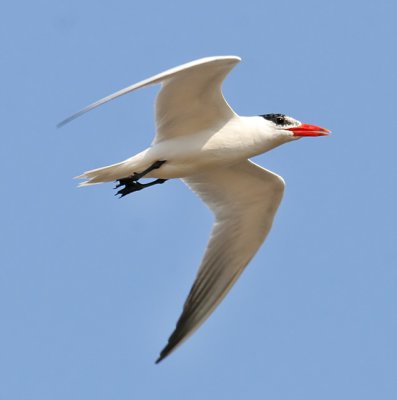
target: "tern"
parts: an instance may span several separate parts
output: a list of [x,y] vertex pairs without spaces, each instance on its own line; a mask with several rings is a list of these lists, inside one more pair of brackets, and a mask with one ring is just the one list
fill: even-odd
[[[260,247],[269,232],[283,195],[285,183],[282,177],[250,161],[251,157],[264,153],[278,146],[301,138],[327,135],[330,131],[318,126],[306,124],[283,114],[267,114],[256,116],[238,116],[222,96],[222,84],[226,76],[241,59],[236,56],[216,56],[199,59],[168,70],[116,92],[90,105],[61,122],[58,126],[62,126],[85,113],[107,102],[140,88],[154,84],[162,84],[155,103],[156,133],[151,146],[130,158],[116,164],[88,171],[77,177],[87,179],[80,186],[116,181],[119,197],[151,186],[164,183],[168,179],[179,178],[202,199],[214,214],[215,220],[210,238],[195,280],[188,295],[175,328],[155,363],[160,362],[193,333],[210,315],[229,291]],[[155,179],[147,183],[139,182],[143,178]]]

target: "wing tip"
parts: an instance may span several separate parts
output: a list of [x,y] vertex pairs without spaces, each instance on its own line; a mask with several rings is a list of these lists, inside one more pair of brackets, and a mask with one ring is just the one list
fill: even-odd
[[155,361],[155,363],[156,365],[160,363],[165,357],[163,357],[160,355]]
[[178,343],[171,343],[170,340],[169,340],[167,345],[162,349],[158,358],[156,359],[155,364],[158,364],[163,360],[171,353],[174,351],[177,346]]
[[180,318],[177,323],[177,326],[171,335],[168,340],[168,342],[165,346],[161,351],[158,358],[156,359],[155,364],[158,364],[167,357],[181,344],[185,341],[189,335],[190,337],[189,332],[186,336],[186,334],[181,334],[179,329],[180,329]]
[[84,109],[79,111],[80,112],[75,113],[72,115],[63,120],[56,125],[57,128],[61,128],[67,124],[74,120],[88,111],[89,111],[89,109],[88,107]]
[[69,117],[56,124],[56,126],[58,129],[63,127],[65,125],[69,123],[72,119],[73,118]]

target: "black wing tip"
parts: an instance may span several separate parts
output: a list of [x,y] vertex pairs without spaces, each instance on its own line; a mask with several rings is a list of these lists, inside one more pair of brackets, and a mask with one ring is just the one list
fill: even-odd
[[[176,324],[176,326],[174,330],[170,336],[166,345],[161,351],[159,356],[155,362],[157,364],[170,355],[191,333],[191,329],[188,326],[187,321],[189,317],[185,308]],[[188,297],[189,299],[190,293]],[[186,302],[185,305],[186,308]]]
[[155,363],[156,365],[160,363],[160,362],[165,358],[160,355],[156,360]]
[[167,344],[161,351],[159,356],[155,362],[155,364],[157,364],[170,355],[181,343],[183,339],[183,335],[181,338],[178,334],[180,332],[174,331],[170,337]]
[[174,350],[175,346],[173,343],[172,346],[169,342],[160,353],[159,357],[156,359],[155,364],[158,364],[163,360]]

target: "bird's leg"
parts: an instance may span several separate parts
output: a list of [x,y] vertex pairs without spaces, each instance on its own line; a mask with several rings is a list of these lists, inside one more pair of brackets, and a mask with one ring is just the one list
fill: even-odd
[[116,184],[115,189],[121,186],[126,186],[120,190],[115,194],[120,196],[120,198],[130,193],[141,190],[144,188],[152,186],[158,184],[164,183],[167,179],[157,179],[151,182],[144,184],[138,182],[139,178],[140,179],[153,170],[161,167],[166,161],[156,161],[149,167],[145,170],[139,173],[135,173],[131,176],[117,180],[117,186]]
[[126,179],[132,179],[133,181],[137,181],[146,175],[153,170],[156,169],[160,168],[166,161],[164,160],[160,160],[162,161],[157,161],[155,162],[149,167],[145,170],[139,173],[137,173],[135,172],[132,176],[128,178],[123,178]]

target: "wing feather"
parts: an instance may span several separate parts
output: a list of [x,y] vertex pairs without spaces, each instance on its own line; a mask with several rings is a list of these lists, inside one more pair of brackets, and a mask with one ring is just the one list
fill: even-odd
[[284,182],[281,177],[247,160],[235,166],[223,168],[207,173],[184,179],[185,183],[196,192],[215,214],[215,222],[208,245],[196,278],[184,305],[183,310],[174,330],[156,362],[161,361],[194,332],[208,317],[228,292],[259,248],[271,228],[274,216],[281,200],[284,188]]
[[[163,87],[159,93],[156,104],[157,135],[155,141],[161,140],[165,137],[191,133],[194,127],[207,126],[216,121],[231,117],[234,113],[223,98],[221,91],[221,84],[228,72],[241,60],[237,56],[217,56],[199,59],[168,70],[120,90],[91,104],[60,122],[57,126],[61,127],[82,115],[112,100],[145,86],[162,83]],[[187,127],[187,133],[184,133],[183,126],[190,117],[190,122]]]

